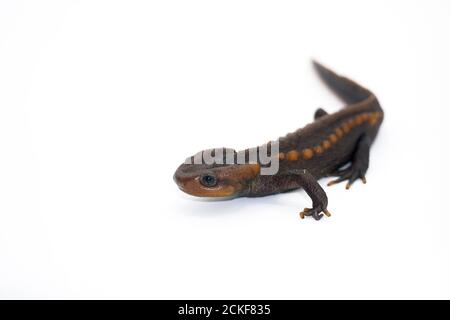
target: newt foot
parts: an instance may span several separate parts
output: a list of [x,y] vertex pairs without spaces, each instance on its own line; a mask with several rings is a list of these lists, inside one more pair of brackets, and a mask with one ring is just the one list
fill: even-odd
[[[316,221],[320,220],[323,216],[324,213],[327,217],[330,217],[331,216],[330,212],[326,209],[321,209],[320,207],[317,207],[313,208],[303,208],[305,209],[301,212],[300,213],[300,218],[304,220],[305,216],[312,216]],[[322,211],[323,213],[323,214],[321,213]]]
[[367,169],[361,169],[352,165],[352,166],[346,169],[340,170],[337,171],[329,175],[332,176],[338,177],[338,178],[328,183],[327,186],[331,186],[338,183],[348,180],[346,187],[347,191],[351,186],[357,179],[361,179],[365,185],[367,181],[365,177],[365,172]]

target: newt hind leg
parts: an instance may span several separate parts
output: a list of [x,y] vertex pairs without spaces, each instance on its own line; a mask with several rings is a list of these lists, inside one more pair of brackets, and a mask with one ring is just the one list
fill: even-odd
[[371,141],[367,134],[363,134],[360,138],[357,144],[350,166],[344,169],[339,169],[329,175],[332,176],[338,177],[338,178],[328,183],[328,187],[329,186],[348,180],[346,187],[348,190],[357,179],[361,179],[364,184],[366,183],[365,175],[367,171],[369,164],[369,157]]

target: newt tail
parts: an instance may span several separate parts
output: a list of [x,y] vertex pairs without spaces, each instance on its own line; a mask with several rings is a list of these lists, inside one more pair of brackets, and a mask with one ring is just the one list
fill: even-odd
[[[327,195],[317,180],[323,177],[332,176],[337,178],[327,184],[331,185],[345,181],[347,190],[359,178],[365,184],[369,161],[370,148],[376,137],[384,116],[383,111],[376,97],[372,92],[353,81],[337,74],[317,62],[312,63],[323,82],[346,103],[346,107],[331,115],[321,108],[316,110],[313,122],[277,140],[257,147],[236,152],[235,150],[222,148],[205,150],[191,157],[183,164],[179,166],[174,175],[174,180],[182,191],[195,196],[220,198],[229,197],[256,197],[279,193],[299,188],[303,188],[312,200],[312,208],[306,208],[300,213],[300,217],[311,216],[317,220],[321,219],[324,214],[329,216]],[[278,170],[269,174],[263,173],[268,164],[261,155],[260,150],[270,150],[270,160],[278,164]],[[257,156],[253,158],[253,151],[257,152]]]

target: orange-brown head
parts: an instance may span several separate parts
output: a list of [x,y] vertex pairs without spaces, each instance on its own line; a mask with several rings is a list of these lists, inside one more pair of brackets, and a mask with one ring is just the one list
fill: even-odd
[[204,164],[181,164],[174,174],[174,180],[181,190],[188,194],[199,197],[212,197],[217,198],[234,197],[246,195],[250,190],[251,181],[259,174],[260,168],[259,164],[231,164],[225,165],[214,164],[210,165]]

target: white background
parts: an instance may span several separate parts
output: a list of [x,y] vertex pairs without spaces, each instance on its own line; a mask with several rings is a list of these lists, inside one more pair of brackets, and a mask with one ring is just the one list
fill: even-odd
[[[448,208],[449,84],[450,2],[441,1],[202,1],[1,1],[0,6],[0,298],[450,298],[450,217]],[[209,202],[196,200],[180,192],[171,178],[176,168],[185,158],[203,149],[224,146],[239,149],[255,146],[290,132],[310,122],[317,106],[334,112],[343,106],[319,80],[309,64],[312,57],[375,91],[387,115],[372,151],[367,186],[358,182],[347,192],[342,185],[326,188],[332,217],[318,222],[311,219],[300,220],[297,213],[311,203],[303,191],[255,199]]]

